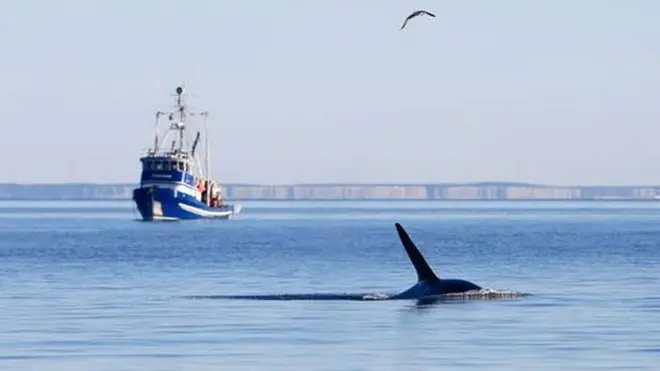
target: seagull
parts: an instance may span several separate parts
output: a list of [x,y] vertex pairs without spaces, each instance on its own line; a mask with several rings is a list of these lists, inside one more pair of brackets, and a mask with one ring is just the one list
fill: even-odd
[[436,15],[427,11],[423,10],[417,10],[410,14],[405,20],[403,24],[400,29],[401,30],[405,27],[408,21],[409,20],[415,17],[426,14],[427,15],[432,17],[436,17]]

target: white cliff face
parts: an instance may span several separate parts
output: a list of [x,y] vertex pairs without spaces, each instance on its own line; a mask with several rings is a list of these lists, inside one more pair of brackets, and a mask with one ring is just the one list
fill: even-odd
[[[218,186],[218,190],[226,199],[297,200],[582,200],[605,199],[653,200],[660,197],[660,186],[637,187],[562,187],[524,185],[488,184],[441,185],[434,184],[424,185],[298,185],[239,185],[226,184]],[[130,199],[135,184],[0,184],[0,199],[40,199],[44,200],[67,199]]]

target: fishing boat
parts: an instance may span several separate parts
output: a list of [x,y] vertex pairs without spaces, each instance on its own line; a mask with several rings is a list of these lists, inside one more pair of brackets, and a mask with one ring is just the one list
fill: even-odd
[[[146,154],[140,157],[141,167],[140,186],[133,190],[133,200],[143,220],[149,221],[203,219],[207,218],[228,219],[241,212],[241,204],[225,203],[219,184],[210,176],[210,165],[208,127],[208,111],[198,112],[189,111],[184,101],[184,89],[179,86],[176,90],[176,103],[172,112],[157,112],[153,148],[149,148]],[[200,143],[200,131],[197,131],[193,140],[187,136],[192,119],[198,117],[204,118],[205,156],[199,155],[197,150]],[[167,118],[168,123],[163,133],[159,132],[163,116]],[[171,145],[166,145],[171,137]],[[205,164],[202,168],[202,156]]]

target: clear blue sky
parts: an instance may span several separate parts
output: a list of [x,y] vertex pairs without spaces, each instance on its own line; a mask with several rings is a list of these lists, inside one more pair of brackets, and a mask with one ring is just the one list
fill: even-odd
[[[2,143],[0,147],[0,182],[135,182],[139,176],[138,156],[150,145],[154,112],[170,104],[174,86],[185,80],[194,105],[210,110],[212,117],[213,171],[221,182],[289,183],[294,182],[405,182],[522,181],[558,184],[660,184],[660,2],[652,0],[618,1],[599,0],[403,1],[399,0],[173,1],[4,0],[0,8]],[[436,13],[438,18],[414,18],[402,32],[398,30],[406,14],[420,7]]]

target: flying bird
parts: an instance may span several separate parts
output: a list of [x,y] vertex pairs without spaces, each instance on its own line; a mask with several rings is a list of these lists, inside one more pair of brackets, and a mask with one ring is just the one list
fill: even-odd
[[436,15],[427,11],[423,10],[417,10],[410,14],[405,20],[400,29],[401,30],[405,27],[408,21],[413,18],[422,15],[427,15],[432,17],[436,17]]

